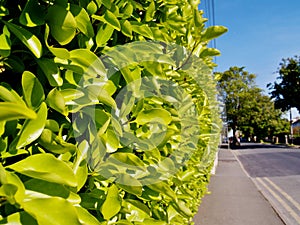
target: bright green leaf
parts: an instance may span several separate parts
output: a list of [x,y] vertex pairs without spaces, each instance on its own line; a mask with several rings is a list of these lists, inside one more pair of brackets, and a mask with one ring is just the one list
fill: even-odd
[[27,224],[34,225],[38,225],[37,221],[31,216],[27,213],[23,211],[22,212],[18,212],[11,214],[6,218],[2,220],[0,220],[0,224],[5,225],[22,225]]
[[124,200],[122,205],[126,210],[128,212],[126,215],[126,219],[130,221],[131,222],[141,222],[147,218],[150,218],[150,212],[149,208],[140,202],[135,200],[127,199],[125,200]]
[[166,182],[162,181],[163,182],[155,183],[147,185],[149,188],[162,194],[169,197],[174,200],[178,199],[177,198],[176,194],[175,193],[170,186]]
[[137,123],[141,125],[148,123],[154,123],[156,122],[161,123],[167,125],[172,121],[172,118],[171,113],[164,109],[156,108],[148,110],[144,110],[139,113],[138,114],[136,120]]
[[77,212],[79,220],[82,225],[101,225],[101,223],[92,215],[84,208],[79,206],[75,206],[75,208]]
[[119,21],[115,14],[108,10],[106,10],[103,16],[93,15],[92,16],[93,18],[101,21],[107,24],[108,24],[118,31],[122,30],[121,29],[121,26]]
[[39,225],[81,225],[81,224],[78,218],[77,212],[75,208],[71,203],[66,200],[62,198],[56,197],[50,197],[48,198],[38,198],[29,200],[23,203],[24,210],[31,215],[36,219]]
[[200,55],[201,58],[208,57],[219,56],[221,54],[220,51],[214,48],[207,48],[203,50]]
[[70,10],[75,18],[79,30],[88,37],[92,37],[94,36],[94,32],[92,24],[91,24],[89,16],[85,9],[79,6],[74,4],[70,4]]
[[118,174],[117,177],[116,181],[115,181],[117,185],[118,186],[127,192],[135,195],[140,196],[142,193],[143,189],[142,185],[139,181],[128,174]]
[[47,116],[47,107],[46,103],[42,103],[37,113],[37,118],[32,120],[33,119],[26,120],[23,126],[22,127],[16,147],[18,149],[22,148],[31,143],[37,139],[38,139],[42,132],[44,128],[46,122]]
[[42,55],[42,46],[38,38],[30,32],[27,30],[10,22],[2,21],[8,28],[28,49],[38,58],[40,58]]
[[76,178],[71,168],[67,164],[62,161],[56,158],[51,154],[46,153],[42,154],[38,154],[30,156],[24,159],[13,164],[8,166],[8,168],[12,169],[17,172],[31,177],[44,180],[49,182],[53,182],[70,186],[74,187],[78,185],[77,184]]
[[0,121],[5,120],[9,121],[7,120],[26,119],[34,119],[37,117],[36,113],[32,110],[23,105],[17,103],[11,102],[0,102]]
[[28,106],[33,108],[35,109],[39,107],[42,101],[43,102],[45,98],[45,97],[43,88],[41,84],[34,74],[28,71],[25,71],[22,75],[22,81],[23,95],[26,102]]
[[68,59],[70,56],[69,51],[67,49],[63,48],[58,48],[50,46],[49,45],[47,39],[48,41],[48,38],[50,30],[49,26],[46,23],[45,29],[45,33],[44,38],[46,45],[50,51],[51,51],[53,55],[59,58],[64,59]]
[[6,173],[6,183],[14,185],[17,189],[16,193],[14,194],[14,198],[19,205],[21,205],[24,199],[25,195],[25,189],[24,185],[20,179],[15,173],[7,172]]
[[55,38],[58,43],[62,45],[65,45],[71,42],[75,36],[76,32],[77,24],[75,19],[71,12],[62,7],[58,5],[53,5],[48,8],[48,12],[46,18],[47,21],[50,28],[51,35]]
[[96,36],[96,42],[98,47],[102,47],[106,45],[107,45],[107,43],[110,39],[113,33],[114,29],[111,25],[107,24],[102,24],[99,29]]
[[0,99],[6,102],[18,103],[22,105],[26,106],[26,105],[22,98],[12,89],[10,90],[5,87],[1,86],[0,87]]
[[53,59],[42,58],[42,59],[37,60],[38,65],[39,65],[43,72],[46,76],[51,86],[57,87],[58,86],[62,86],[63,82],[63,79],[62,79],[60,70],[58,66],[54,61]]
[[55,88],[49,92],[49,93],[46,100],[48,105],[55,110],[66,116],[68,115],[68,113],[67,109],[65,105],[65,101],[63,96],[60,92],[60,91]]
[[[67,188],[64,185],[51,182],[49,182],[37,179],[30,179],[24,183],[26,190],[28,190],[32,191],[31,194],[32,198],[38,197],[38,193],[39,193],[50,196],[63,198],[67,200],[74,205],[79,204],[81,200],[79,195],[71,191]],[[36,196],[35,197],[34,192],[36,192]],[[28,194],[27,198],[30,198]]]
[[106,77],[106,70],[100,58],[88,49],[76,49],[72,51],[71,50],[70,55],[71,65],[75,65],[81,67],[85,73],[91,76],[95,77],[98,75],[102,75],[100,76]]
[[76,146],[70,143],[63,141],[62,138],[53,133],[52,131],[48,129],[44,129],[38,141],[41,146],[42,146],[48,151],[52,152],[56,154],[63,154],[69,152],[73,154],[76,150]]
[[121,32],[125,35],[131,38],[132,38],[132,28],[130,22],[127,20],[123,20],[125,21],[121,21]]
[[77,183],[78,183],[77,189],[78,191],[82,188],[85,183],[87,179],[88,173],[88,169],[86,160],[87,158],[87,153],[90,149],[90,147],[87,141],[84,140],[79,144],[77,154],[76,160],[73,167],[73,171],[77,179]]
[[148,7],[147,12],[146,10],[145,20],[148,22],[153,20],[154,15],[156,11],[155,10],[155,1],[152,0]]
[[205,30],[204,31],[202,34],[201,41],[203,42],[211,40],[218,37],[219,36],[227,32],[228,29],[226,27],[222,26],[213,26],[209,27]]
[[113,186],[109,187],[107,195],[105,200],[100,210],[105,220],[109,220],[111,218],[119,212],[121,208],[121,200],[119,195],[117,186],[115,185],[111,185]]
[[10,55],[11,49],[11,43],[9,31],[8,31],[6,26],[3,27],[3,32],[0,36],[0,55],[3,57],[8,57]]
[[142,35],[143,36],[148,38],[153,39],[153,35],[152,31],[147,24],[132,24],[132,30],[138,34]]

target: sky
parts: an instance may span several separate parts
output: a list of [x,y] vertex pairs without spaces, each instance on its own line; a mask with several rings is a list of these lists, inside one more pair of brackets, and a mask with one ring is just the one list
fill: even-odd
[[[228,28],[228,32],[216,39],[216,46],[221,52],[221,56],[216,57],[216,62],[218,66],[214,71],[222,72],[229,69],[232,66],[245,67],[246,71],[257,75],[256,81],[257,85],[265,91],[266,95],[270,91],[265,87],[269,83],[273,83],[278,75],[276,72],[282,59],[295,56],[300,54],[300,0],[214,0],[214,4],[215,24],[224,26]],[[296,114],[296,110],[293,110],[293,114]]]

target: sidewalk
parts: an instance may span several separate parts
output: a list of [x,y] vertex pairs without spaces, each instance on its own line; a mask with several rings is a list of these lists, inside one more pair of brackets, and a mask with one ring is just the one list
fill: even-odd
[[215,175],[212,175],[209,187],[210,194],[205,196],[200,206],[199,211],[194,218],[195,225],[282,225],[284,224],[267,201],[258,190],[252,181],[245,173],[234,155],[233,151],[225,149],[220,149],[218,154],[219,162]]

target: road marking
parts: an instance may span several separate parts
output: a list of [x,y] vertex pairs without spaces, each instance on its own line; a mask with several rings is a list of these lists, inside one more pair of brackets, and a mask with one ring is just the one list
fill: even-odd
[[266,180],[270,184],[279,192],[289,201],[290,201],[291,204],[300,211],[300,204],[297,202],[289,195],[278,186],[269,179],[270,178],[265,177],[264,180]]
[[263,178],[256,178],[256,182],[257,181],[268,190],[271,195],[280,203],[295,221],[299,224],[300,224],[300,217],[286,202],[270,188],[262,179]]

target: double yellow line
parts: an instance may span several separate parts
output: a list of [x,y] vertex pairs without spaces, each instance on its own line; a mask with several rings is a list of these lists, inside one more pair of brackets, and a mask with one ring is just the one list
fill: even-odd
[[[254,182],[255,181],[260,185],[264,187],[281,205],[284,209],[287,215],[287,218],[282,218],[284,221],[289,220],[290,222],[290,217],[300,225],[300,204],[296,201],[288,194],[273,182],[268,178],[266,177],[262,177],[264,178],[254,178]],[[276,205],[272,205],[276,210]],[[282,217],[285,215],[281,215]],[[278,211],[280,211],[279,208]]]

